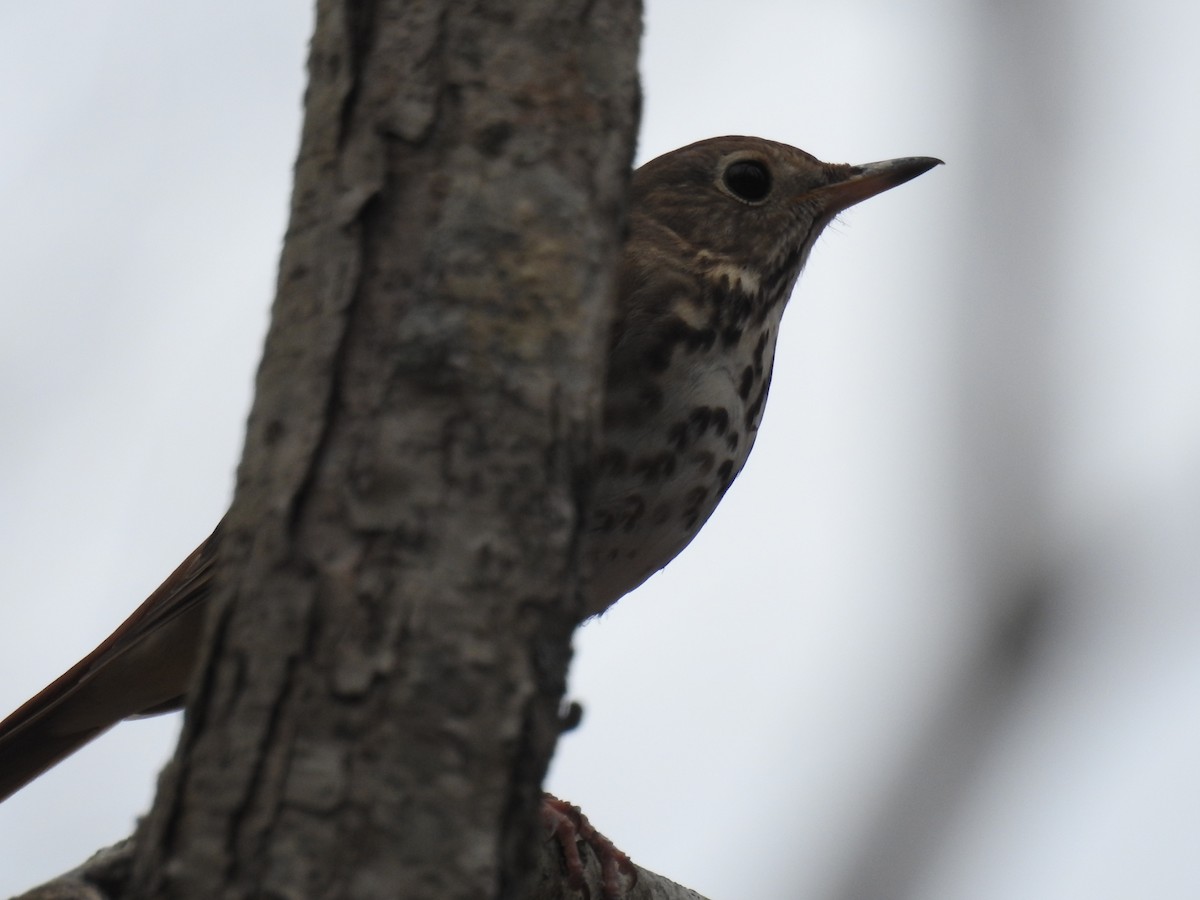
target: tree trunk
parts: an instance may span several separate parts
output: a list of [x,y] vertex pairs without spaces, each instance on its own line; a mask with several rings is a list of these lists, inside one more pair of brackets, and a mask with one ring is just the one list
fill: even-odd
[[387,0],[320,0],[288,234],[234,502],[221,528],[218,579],[222,592],[209,624],[209,664],[193,691],[181,746],[136,841],[132,896],[161,898],[220,897],[485,898],[511,896],[528,869],[540,783],[556,739],[571,632],[579,618],[575,550],[602,380],[614,267],[637,120],[640,4],[516,0],[484,4]]

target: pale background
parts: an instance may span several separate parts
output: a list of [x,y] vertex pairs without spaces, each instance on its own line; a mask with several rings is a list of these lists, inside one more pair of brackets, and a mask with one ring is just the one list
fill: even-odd
[[[839,162],[934,154],[949,164],[847,213],[820,241],[785,320],[769,411],[753,459],[709,526],[675,564],[580,635],[571,693],[587,707],[582,729],[564,740],[549,781],[638,861],[716,898],[876,900],[1200,897],[1200,74],[1195,11],[1168,2],[715,2],[650,0],[642,63],[646,101],[639,160],[716,133],[759,133]],[[311,12],[297,0],[165,4],[142,0],[64,0],[0,7],[0,715],[19,704],[104,637],[211,528],[227,505],[285,221]],[[35,884],[128,833],[147,805],[179,724],[174,717],[122,726],[0,806],[0,896]]]

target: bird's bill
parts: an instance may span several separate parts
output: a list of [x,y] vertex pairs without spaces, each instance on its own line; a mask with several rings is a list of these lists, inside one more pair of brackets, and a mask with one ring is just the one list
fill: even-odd
[[943,162],[939,159],[927,157],[908,157],[845,167],[846,177],[813,192],[827,203],[831,212],[837,212],[913,179]]

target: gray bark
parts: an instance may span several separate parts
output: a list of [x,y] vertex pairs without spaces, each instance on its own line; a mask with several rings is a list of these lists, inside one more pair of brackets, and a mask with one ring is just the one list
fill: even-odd
[[[18,900],[113,900],[126,896],[135,847],[131,838],[97,853],[83,865],[21,896]],[[580,896],[598,898],[602,896],[601,869],[596,859],[583,848],[585,867],[584,873],[585,885],[581,891],[569,886],[563,875],[560,851],[556,843],[541,842],[534,870],[527,875],[516,894],[522,900],[578,900]],[[647,870],[638,868],[636,882],[622,900],[706,900],[700,894]]]
[[637,121],[639,3],[599,4],[538,0],[480,3],[321,0],[311,52],[305,121],[277,295],[232,507],[224,523],[207,667],[193,691],[180,750],[135,841],[131,896],[173,898],[226,896],[472,898],[512,896],[529,870],[540,782],[554,745],[572,630],[580,615],[575,591],[580,510],[595,429],[621,216]]

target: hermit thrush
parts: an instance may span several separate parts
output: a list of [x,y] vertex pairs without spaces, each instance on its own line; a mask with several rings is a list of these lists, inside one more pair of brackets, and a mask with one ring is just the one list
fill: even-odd
[[[917,176],[940,162],[930,158],[906,158],[859,166],[826,164],[790,146],[751,137],[721,137],[697,143],[652,160],[634,173],[608,368],[601,451],[595,467],[590,525],[585,536],[584,598],[590,612],[601,611],[671,561],[696,535],[742,468],[754,442],[767,395],[782,311],[819,232],[839,211]],[[209,593],[216,531],[98,648],[0,724],[0,800],[120,720],[179,708],[190,681]]]

